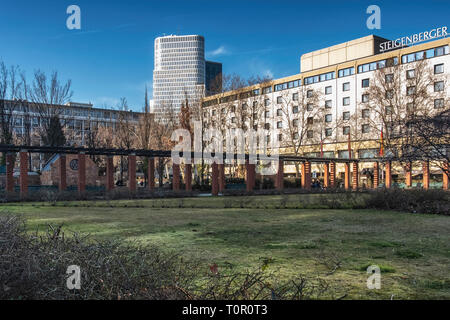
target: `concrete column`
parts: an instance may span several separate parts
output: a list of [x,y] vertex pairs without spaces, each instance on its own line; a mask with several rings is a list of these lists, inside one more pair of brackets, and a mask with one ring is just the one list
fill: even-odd
[[330,186],[331,188],[335,188],[336,186],[336,163],[332,162],[330,164]]
[[185,190],[189,192],[192,191],[192,164],[185,164]]
[[408,162],[405,167],[405,181],[406,187],[410,188],[412,185],[412,163],[410,162]]
[[429,161],[424,161],[423,164],[423,188],[425,189],[429,189],[430,183],[430,174],[429,165]]
[[218,170],[219,192],[223,192],[225,189],[225,165],[223,164],[218,164]]
[[387,161],[385,164],[385,187],[387,188],[391,188],[392,182],[392,172],[391,165],[392,167],[391,161]]
[[135,192],[136,190],[136,155],[134,154],[130,154],[128,157],[128,183],[129,189],[131,192]]
[[217,196],[219,192],[219,175],[218,164],[215,162],[213,162],[211,168],[211,176],[212,176],[211,180],[212,194],[213,196]]
[[25,197],[27,195],[28,191],[28,154],[26,150],[22,150],[19,152],[20,166],[20,175],[19,179],[20,183],[20,193],[21,197]]
[[66,155],[64,154],[60,154],[59,159],[59,179],[60,177],[59,186],[59,191],[65,191],[67,188],[67,180],[66,161]]
[[154,190],[155,186],[155,159],[153,158],[148,158],[148,187],[150,190]]
[[6,155],[6,191],[9,192],[14,192],[14,179],[13,175],[14,167],[14,154],[9,152]]
[[78,192],[81,193],[85,192],[86,188],[86,155],[82,152],[78,154]]
[[329,165],[328,163],[324,163],[323,167],[324,171],[324,188],[328,188],[330,184],[329,181],[330,183],[329,172]]
[[376,190],[378,188],[379,184],[379,162],[374,162],[374,171],[373,184],[373,188]]
[[114,171],[113,156],[107,156],[107,160],[106,179],[106,190],[109,191],[113,190],[114,188]]
[[255,184],[255,171],[256,165],[254,164],[250,164],[247,159],[246,166],[246,188],[247,192],[252,192],[254,188]]
[[344,182],[344,186],[346,190],[350,189],[350,163],[346,162],[345,165],[345,171]]
[[443,165],[443,188],[444,190],[448,190],[449,188],[449,175],[448,177],[449,171],[449,163],[447,162],[446,161]]
[[172,168],[172,172],[173,176],[172,179],[172,183],[173,191],[179,191],[180,189],[180,165],[178,164],[173,163]]
[[357,190],[359,186],[359,166],[358,162],[353,162],[353,167],[352,184],[352,188],[353,190]]
[[276,177],[276,186],[277,190],[282,191],[284,188],[284,162],[283,160],[279,160],[278,163],[278,169]]

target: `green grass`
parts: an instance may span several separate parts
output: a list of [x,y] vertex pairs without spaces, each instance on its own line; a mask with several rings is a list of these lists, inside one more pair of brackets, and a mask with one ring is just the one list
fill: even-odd
[[[268,270],[276,271],[279,276],[289,278],[301,273],[311,277],[319,276],[329,282],[335,289],[338,296],[347,292],[347,298],[393,299],[450,299],[448,267],[450,263],[450,216],[424,215],[371,210],[298,209],[320,200],[317,195],[295,195],[290,197],[275,196],[232,198],[233,197],[151,200],[131,200],[109,201],[10,204],[2,205],[2,211],[20,214],[27,218],[29,231],[44,231],[49,224],[63,224],[68,236],[72,232],[88,233],[95,239],[119,238],[128,241],[141,241],[159,245],[167,250],[178,252],[189,258],[197,259],[207,267],[215,263],[221,268],[233,268],[237,270],[263,267]],[[382,290],[370,290],[366,289],[367,267],[374,264],[380,266],[382,274]],[[277,209],[284,200],[286,209]],[[333,268],[337,262],[341,266],[333,272]]]

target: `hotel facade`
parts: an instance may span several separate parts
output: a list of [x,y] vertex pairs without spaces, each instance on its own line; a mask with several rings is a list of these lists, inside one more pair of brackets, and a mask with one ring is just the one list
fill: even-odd
[[[433,80],[426,86],[431,100],[428,106],[431,113],[437,113],[444,108],[448,109],[450,57],[449,53],[450,39],[443,34],[444,28],[441,39],[411,46],[391,49],[383,52],[388,43],[398,43],[372,35],[301,55],[299,74],[244,88],[203,98],[203,126],[209,128],[221,128],[223,135],[227,130],[263,128],[267,130],[266,141],[277,139],[279,155],[349,159],[349,149],[352,149],[351,159],[366,159],[378,157],[382,143],[383,121],[375,111],[378,101],[370,101],[368,92],[382,69],[386,77],[394,78],[393,74],[400,74],[395,78],[403,99],[408,99],[408,95],[415,89],[408,81],[415,77],[414,73],[419,64],[426,64]],[[400,167],[392,166],[392,175],[400,184],[405,183],[404,173]],[[373,176],[374,168],[370,162],[361,162],[358,168],[359,173],[365,172]],[[312,177],[323,177],[322,166],[312,164]],[[436,183],[442,185],[442,171],[431,166],[431,174],[438,176]],[[423,168],[417,164],[411,170],[411,175],[421,177]],[[297,168],[287,163],[284,170],[285,175],[293,175]],[[342,164],[338,164],[336,170],[337,177],[343,176],[347,168]],[[362,174],[360,184],[373,184]],[[409,186],[422,183],[418,179],[415,183],[405,182]]]

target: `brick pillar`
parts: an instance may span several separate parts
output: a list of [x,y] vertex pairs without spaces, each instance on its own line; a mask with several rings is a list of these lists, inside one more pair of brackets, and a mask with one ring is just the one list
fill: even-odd
[[62,154],[60,154],[59,159],[59,191],[65,191],[67,188],[67,182],[66,159],[66,155]]
[[329,171],[329,165],[328,163],[324,163],[323,167],[324,171],[324,188],[328,188],[330,184]]
[[148,158],[148,187],[151,191],[152,190],[155,188],[155,159],[153,158]]
[[26,150],[22,150],[19,152],[20,166],[20,178],[19,176],[20,184],[20,193],[21,197],[23,197],[27,195],[28,191],[28,155]]
[[247,192],[252,192],[254,188],[255,184],[255,171],[256,165],[254,164],[250,164],[247,159],[246,166],[246,188]]
[[430,176],[429,163],[428,161],[424,161],[423,164],[423,188],[425,189],[429,189],[430,181]]
[[14,192],[14,179],[13,175],[14,165],[14,154],[8,152],[6,155],[6,191],[9,192]]
[[86,188],[86,155],[82,152],[78,154],[78,192],[81,193],[85,192]]
[[359,166],[358,162],[353,162],[353,167],[352,184],[352,188],[353,190],[357,190],[359,186]]
[[219,192],[223,192],[225,189],[225,165],[223,164],[218,164],[218,170]]
[[344,182],[344,186],[347,191],[350,187],[350,163],[346,162],[345,165],[345,169]]
[[448,190],[449,188],[449,163],[447,162],[446,161],[443,165],[443,188],[444,190]]
[[284,187],[284,162],[283,160],[279,160],[278,163],[278,169],[276,177],[276,186],[277,190],[282,191]]
[[136,191],[136,156],[135,154],[132,154],[128,155],[128,183],[129,191],[134,192]]
[[387,161],[385,164],[385,187],[387,188],[391,188],[392,182],[391,162],[392,161]]
[[172,185],[173,191],[179,191],[180,189],[180,165],[178,164],[173,163],[172,168],[172,172],[173,176],[172,177]]
[[185,164],[185,190],[189,192],[192,191],[192,164]]
[[408,162],[405,167],[405,181],[406,187],[410,188],[412,185],[412,163],[410,162]]
[[378,188],[379,184],[379,162],[374,162],[374,171],[373,184],[373,188],[376,189]]
[[336,163],[332,162],[330,164],[330,186],[331,188],[335,188],[336,186]]
[[114,188],[114,171],[113,156],[107,156],[107,160],[106,179],[106,190],[109,191],[113,190]]
[[213,196],[217,196],[219,192],[219,175],[218,164],[215,162],[213,162],[211,168],[211,176],[212,176],[211,180],[212,194]]

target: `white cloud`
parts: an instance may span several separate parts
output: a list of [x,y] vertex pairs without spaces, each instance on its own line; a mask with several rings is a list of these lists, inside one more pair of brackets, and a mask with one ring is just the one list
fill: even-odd
[[223,45],[218,48],[212,51],[210,51],[209,50],[208,55],[213,57],[223,55],[229,54],[229,51]]

